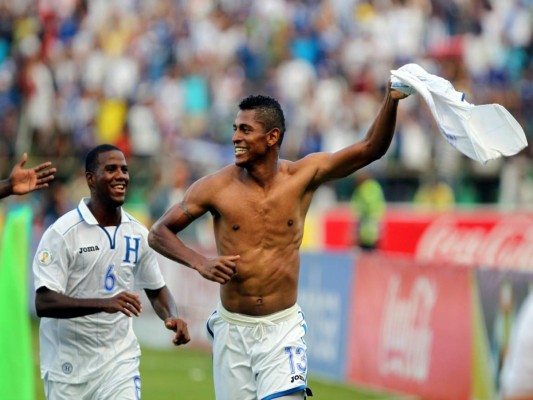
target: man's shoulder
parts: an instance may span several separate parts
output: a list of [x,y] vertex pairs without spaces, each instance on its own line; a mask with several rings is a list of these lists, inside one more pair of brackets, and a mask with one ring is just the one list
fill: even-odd
[[242,169],[242,167],[238,167],[237,165],[231,164],[224,167],[223,167],[212,174],[212,176],[220,177],[221,178],[234,176],[239,173]]
[[77,208],[66,213],[60,217],[51,225],[49,229],[52,229],[58,232],[59,234],[64,235],[80,224],[83,220]]
[[297,160],[293,161],[282,159],[281,158],[279,162],[282,169],[291,174],[305,170],[309,168],[316,168],[326,161],[327,156],[328,158],[328,153],[311,153]]
[[202,185],[204,184],[209,185],[225,185],[237,177],[239,172],[241,168],[234,165],[229,165],[220,169],[201,178],[196,183]]
[[134,217],[126,211],[124,211],[124,216],[128,219],[128,223],[131,223],[132,228],[135,232],[140,234],[144,236],[148,236],[148,228],[140,221]]

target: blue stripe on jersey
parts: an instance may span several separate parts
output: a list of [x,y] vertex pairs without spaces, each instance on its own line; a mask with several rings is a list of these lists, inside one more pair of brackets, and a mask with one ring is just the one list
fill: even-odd
[[269,400],[278,398],[300,391],[304,391],[307,389],[306,385],[301,385],[301,386],[290,389],[280,392],[272,394],[261,399],[262,400]]
[[215,310],[208,319],[206,323],[206,328],[208,332],[211,336],[213,339],[214,337],[214,333],[211,328],[210,329],[209,323],[212,317],[216,314],[217,314],[217,311]]
[[82,220],[83,221],[85,221],[79,207],[76,208],[76,209],[78,213],[78,214]]
[[113,236],[112,247],[110,248],[114,249],[116,244],[116,238],[118,230],[120,229],[121,223],[119,223],[116,228]]
[[146,228],[143,224],[131,215],[125,211],[123,209],[124,215],[129,221],[129,222],[133,222],[136,223],[141,226],[145,228]]
[[110,247],[111,249],[115,249],[116,241],[116,236],[118,231],[120,227],[120,224],[117,226],[114,232],[113,238],[112,239],[108,231],[102,225],[98,224],[99,227],[104,231],[108,238],[110,243]]

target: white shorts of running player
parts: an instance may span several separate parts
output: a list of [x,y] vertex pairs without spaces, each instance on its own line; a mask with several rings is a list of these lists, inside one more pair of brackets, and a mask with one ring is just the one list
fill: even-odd
[[121,361],[110,366],[107,370],[90,381],[78,384],[73,384],[54,381],[44,379],[44,389],[47,400],[70,400],[74,399],[93,400],[141,400],[141,381],[139,371],[139,356],[131,359]]
[[208,336],[213,346],[213,368],[216,400],[269,400],[299,394],[303,400],[307,390],[307,363],[306,352],[307,348],[304,338],[307,329],[304,316],[298,305],[267,316],[255,317],[232,313],[226,310],[219,304],[207,322]]

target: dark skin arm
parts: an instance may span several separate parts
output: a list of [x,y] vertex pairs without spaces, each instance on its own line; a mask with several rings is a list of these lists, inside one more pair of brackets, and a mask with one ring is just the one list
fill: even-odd
[[[211,196],[216,190],[205,179],[201,179],[191,186],[186,192],[184,201],[171,207],[151,228],[148,238],[149,245],[163,256],[196,270],[206,279],[223,284],[228,282],[236,272],[236,261],[240,259],[238,255],[207,258],[186,245],[176,234],[184,229],[194,220],[207,212],[207,207],[201,204],[206,204],[203,198]],[[189,203],[189,199],[194,199],[194,205]],[[196,200],[197,195],[200,199]]]
[[46,162],[32,168],[26,169],[23,168],[28,158],[27,153],[24,153],[20,161],[14,166],[8,179],[2,180],[0,182],[0,199],[14,194],[17,195],[21,195],[29,193],[35,190],[47,187],[49,182],[54,179],[54,173],[56,172],[56,168],[48,168],[53,164],[50,162]]
[[135,316],[139,316],[142,310],[142,306],[138,295],[126,292],[122,292],[110,298],[90,298],[84,299],[69,297],[44,287],[37,289],[35,302],[37,314],[40,317],[66,319],[84,316],[94,314],[100,312],[113,313],[120,312],[129,317]]
[[167,286],[163,286],[162,288],[153,290],[145,289],[145,291],[156,313],[164,322],[166,328],[175,332],[175,335],[172,342],[176,345],[180,345],[188,343],[190,339],[186,322],[178,318],[177,306],[173,297]]
[[377,115],[367,134],[363,140],[334,153],[316,153],[310,156],[318,158],[312,162],[319,166],[313,182],[313,186],[317,187],[324,182],[344,177],[380,158],[385,154],[390,145],[394,134],[399,99],[400,100],[408,96],[404,93],[391,89],[389,81],[385,98]]

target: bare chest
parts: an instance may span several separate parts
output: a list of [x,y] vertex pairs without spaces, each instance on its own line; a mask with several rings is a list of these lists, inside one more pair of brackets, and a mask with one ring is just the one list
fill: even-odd
[[272,190],[267,191],[256,188],[250,188],[243,185],[222,192],[217,202],[217,214],[215,218],[215,229],[219,236],[227,238],[237,238],[241,241],[272,243],[282,241],[290,241],[301,236],[306,207],[303,207],[301,194],[295,189],[287,185],[283,187],[282,185]]

